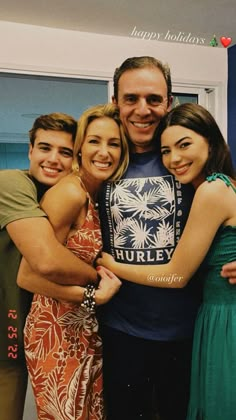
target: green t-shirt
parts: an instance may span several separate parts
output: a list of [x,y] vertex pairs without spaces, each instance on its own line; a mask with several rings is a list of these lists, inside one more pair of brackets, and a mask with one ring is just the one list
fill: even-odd
[[32,294],[18,287],[16,283],[17,274],[19,267],[21,256],[18,250],[7,233],[6,226],[13,221],[26,218],[46,216],[39,206],[37,196],[37,190],[35,184],[26,171],[14,170],[4,170],[0,172],[0,360],[5,360],[19,362],[24,358],[23,343],[23,330],[26,317],[29,311],[32,298]]

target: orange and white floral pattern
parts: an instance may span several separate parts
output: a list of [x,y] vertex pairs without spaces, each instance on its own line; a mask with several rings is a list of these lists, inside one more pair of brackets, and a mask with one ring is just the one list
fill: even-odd
[[[38,420],[104,420],[103,398],[102,391],[102,344],[98,332],[98,324],[94,313],[88,313],[83,307],[67,302],[62,302],[36,294],[33,300],[32,306],[25,325],[25,351],[28,369],[36,401],[38,416]],[[92,264],[102,246],[100,226],[97,212],[89,200],[88,212],[84,225],[67,241],[66,246],[80,258]]]

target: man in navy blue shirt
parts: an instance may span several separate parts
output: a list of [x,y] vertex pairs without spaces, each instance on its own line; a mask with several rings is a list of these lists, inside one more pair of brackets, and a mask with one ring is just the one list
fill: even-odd
[[[174,289],[154,288],[124,281],[119,293],[106,305],[102,308],[100,315],[104,357],[104,386],[107,409],[108,420],[153,420],[157,411],[162,420],[185,420],[189,395],[192,340],[195,318],[201,299],[201,280],[194,278],[184,289]],[[138,264],[149,264],[151,273],[151,264],[166,263],[171,257],[186,222],[193,194],[192,190],[179,184],[164,168],[158,154],[154,138],[154,133],[161,119],[170,109],[172,101],[170,69],[152,57],[133,57],[124,61],[114,74],[114,93],[113,102],[119,106],[121,119],[130,143],[130,162],[128,170],[122,179],[105,187],[101,199],[101,216],[104,246],[104,250],[112,254],[117,261]]]

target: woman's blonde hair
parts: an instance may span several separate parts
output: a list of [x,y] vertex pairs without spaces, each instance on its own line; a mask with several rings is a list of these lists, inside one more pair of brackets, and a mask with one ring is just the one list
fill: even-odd
[[72,165],[72,170],[77,173],[79,169],[79,154],[83,145],[86,134],[87,129],[90,123],[96,119],[106,117],[110,118],[115,121],[119,128],[121,141],[121,151],[120,164],[115,172],[109,180],[110,181],[116,181],[120,178],[127,168],[129,161],[129,153],[128,144],[121,121],[119,115],[119,110],[117,106],[111,103],[107,103],[109,104],[97,105],[92,107],[83,112],[81,116],[78,121],[78,125],[76,137],[74,147],[74,153]]

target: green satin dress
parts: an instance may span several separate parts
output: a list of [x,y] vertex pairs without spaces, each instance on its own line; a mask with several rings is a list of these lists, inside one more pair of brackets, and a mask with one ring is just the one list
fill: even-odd
[[[202,265],[204,285],[203,296],[203,302],[199,310],[195,326],[192,363],[191,390],[190,401],[188,411],[187,420],[236,420],[236,285],[229,284],[227,279],[223,279],[220,275],[221,268],[226,262],[236,261],[236,226],[221,226],[216,235],[207,256]],[[236,191],[235,187],[231,183],[228,177],[222,174],[214,174],[206,179],[210,182],[219,178]]]

